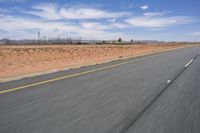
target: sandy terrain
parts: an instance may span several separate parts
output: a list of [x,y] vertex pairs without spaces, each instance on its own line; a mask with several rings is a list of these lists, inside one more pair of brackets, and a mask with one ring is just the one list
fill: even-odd
[[52,46],[0,46],[0,80],[7,78],[11,78],[29,74],[36,73],[58,69],[71,68],[83,65],[95,64],[96,63],[103,62],[116,59],[120,57],[127,57],[140,55],[174,48],[185,47],[182,45],[140,45],[142,46],[136,45],[127,45],[123,46],[109,45],[86,45],[70,46],[56,45]]

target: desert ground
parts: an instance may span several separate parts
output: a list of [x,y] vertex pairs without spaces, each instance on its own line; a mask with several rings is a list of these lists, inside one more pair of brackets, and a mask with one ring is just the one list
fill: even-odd
[[31,74],[45,72],[53,70],[60,70],[68,68],[72,68],[104,62],[121,58],[126,58],[134,56],[140,56],[138,55],[148,54],[160,51],[184,47],[188,45],[167,45],[41,45],[43,46],[35,45],[11,45],[13,46],[5,45],[0,45],[0,81],[10,78],[18,77],[24,75],[29,75]]

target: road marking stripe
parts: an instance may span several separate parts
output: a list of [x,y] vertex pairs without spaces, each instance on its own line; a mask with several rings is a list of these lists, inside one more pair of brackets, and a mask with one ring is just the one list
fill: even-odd
[[5,90],[1,91],[0,90],[0,94],[2,94],[10,92],[19,90],[35,86],[43,84],[48,83],[55,81],[61,80],[63,79],[75,77],[85,75],[91,73],[93,73],[99,71],[105,70],[110,68],[114,68],[122,65],[129,64],[135,62],[142,61],[140,60],[148,59],[153,57],[160,56],[162,54],[164,53],[162,53],[160,54],[154,55],[138,59],[125,62],[121,63],[108,66],[100,68],[95,69],[82,72],[74,74],[68,75],[65,76],[52,79],[39,82],[23,86],[18,87]]
[[194,60],[195,59],[191,59],[185,66],[185,68],[189,66]]
[[171,80],[167,80],[168,85],[170,82],[171,84]]

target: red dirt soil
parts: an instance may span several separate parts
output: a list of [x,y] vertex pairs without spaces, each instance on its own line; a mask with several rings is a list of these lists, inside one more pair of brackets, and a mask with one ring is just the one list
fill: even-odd
[[11,78],[29,74],[37,73],[51,70],[56,69],[72,68],[77,66],[88,65],[103,62],[110,60],[118,59],[120,57],[124,57],[124,58],[132,56],[136,56],[170,49],[185,47],[187,45],[126,45],[122,46],[110,45],[56,45],[50,45],[36,46],[32,45],[22,46],[8,46],[2,45],[0,48],[0,79]]

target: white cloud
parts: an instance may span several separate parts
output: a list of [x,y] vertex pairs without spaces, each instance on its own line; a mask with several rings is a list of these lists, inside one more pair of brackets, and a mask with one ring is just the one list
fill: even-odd
[[125,12],[110,12],[103,10],[92,8],[78,8],[78,9],[73,7],[71,8],[61,8],[60,13],[64,18],[69,19],[93,19],[110,18],[117,18],[125,16],[129,13]]
[[128,27],[128,25],[127,24],[119,23],[104,24],[95,22],[96,23],[92,22],[85,22],[81,23],[81,26],[86,29],[95,30],[105,30],[118,29],[122,29]]
[[85,22],[81,23],[81,26],[86,29],[97,30],[104,30],[112,28],[108,26],[110,25],[106,25],[95,22]]
[[[59,34],[76,36],[89,37],[94,37],[97,39],[113,39],[119,36],[124,37],[124,36],[128,37],[127,33],[119,32],[113,32],[112,29],[116,29],[125,28],[127,24],[120,23],[116,23],[116,19],[123,16],[129,14],[126,12],[111,12],[103,10],[93,8],[83,7],[78,7],[80,8],[74,6],[69,8],[64,8],[54,3],[44,3],[33,6],[32,10],[26,11],[22,9],[18,11],[27,15],[33,15],[41,18],[35,18],[23,16],[18,16],[11,14],[4,15],[0,13],[0,25],[4,25],[0,30],[5,32],[0,34],[1,39],[4,36],[20,39],[27,38],[36,38],[38,29],[42,33],[47,36],[55,36]],[[108,18],[109,21],[98,21],[103,18]],[[77,19],[82,20],[77,22]]]
[[145,10],[149,8],[149,6],[148,5],[144,5],[140,7],[142,10]]
[[38,16],[45,19],[50,20],[54,20],[61,19],[61,16],[58,11],[59,11],[59,10],[56,4],[52,3],[44,3],[46,4],[41,4],[34,6],[33,7],[34,10],[26,12],[33,15]]
[[151,28],[148,30],[153,31],[162,31],[166,29],[162,28]]
[[114,28],[119,28],[120,29],[127,28],[129,25],[122,23],[112,23],[110,26]]
[[194,22],[195,20],[194,18],[187,16],[165,16],[165,13],[145,13],[141,16],[136,16],[128,19],[125,21],[133,26],[138,27],[156,28],[166,27],[171,26],[184,24],[188,24]]
[[[72,36],[93,37],[93,38],[106,40],[107,39],[115,39],[121,37],[124,39],[137,38],[129,33],[135,27],[141,27],[142,30],[146,29],[155,31],[161,30],[165,30],[169,26],[184,24],[188,24],[194,22],[195,18],[187,16],[170,16],[165,12],[147,12],[141,15],[135,16],[129,16],[135,14],[124,11],[126,12],[120,12],[110,11],[102,9],[82,6],[77,7],[77,6],[66,7],[53,3],[42,3],[34,6],[26,12],[24,9],[11,10],[7,11],[0,8],[0,25],[4,25],[0,27],[0,38],[9,37],[12,39],[37,38],[37,31],[40,30],[42,35],[49,36],[63,35],[64,36]],[[193,35],[197,35],[200,33],[193,33]]]
[[115,39],[119,37],[126,38],[132,38],[125,32],[117,32],[107,31],[110,29],[120,27],[119,25],[104,24],[95,22],[83,22],[78,24],[74,24],[69,22],[63,21],[50,21],[38,19],[34,19],[19,17],[7,16],[0,14],[0,25],[4,25],[4,26],[0,28],[1,31],[4,31],[4,33],[0,33],[0,38],[8,37],[14,39],[35,38],[37,37],[37,31],[40,30],[42,35],[52,37],[57,35],[70,36],[80,37],[81,36],[86,38],[91,37],[98,39],[108,40],[109,39]]
[[148,13],[144,13],[143,16],[150,17],[156,17],[163,16],[167,14],[166,12],[146,12]]
[[116,22],[117,19],[115,18],[111,19],[108,19],[108,22],[113,22],[111,23]]
[[35,19],[30,19],[18,17],[14,17],[10,16],[0,15],[0,25],[4,25],[4,26],[0,28],[0,29],[11,32],[23,31],[34,29],[39,29],[45,31],[62,31],[73,32],[79,29],[78,26],[76,26],[72,24],[67,24],[67,22],[54,22],[41,20]]
[[39,4],[33,7],[34,10],[27,11],[24,13],[30,13],[28,14],[34,15],[40,17],[44,19],[51,20],[68,19],[78,20],[85,19],[94,19],[111,18],[117,18],[121,17],[126,16],[130,13],[126,12],[112,12],[104,10],[88,7],[75,6],[67,7],[63,7],[58,5],[54,3],[42,3],[44,4]]

